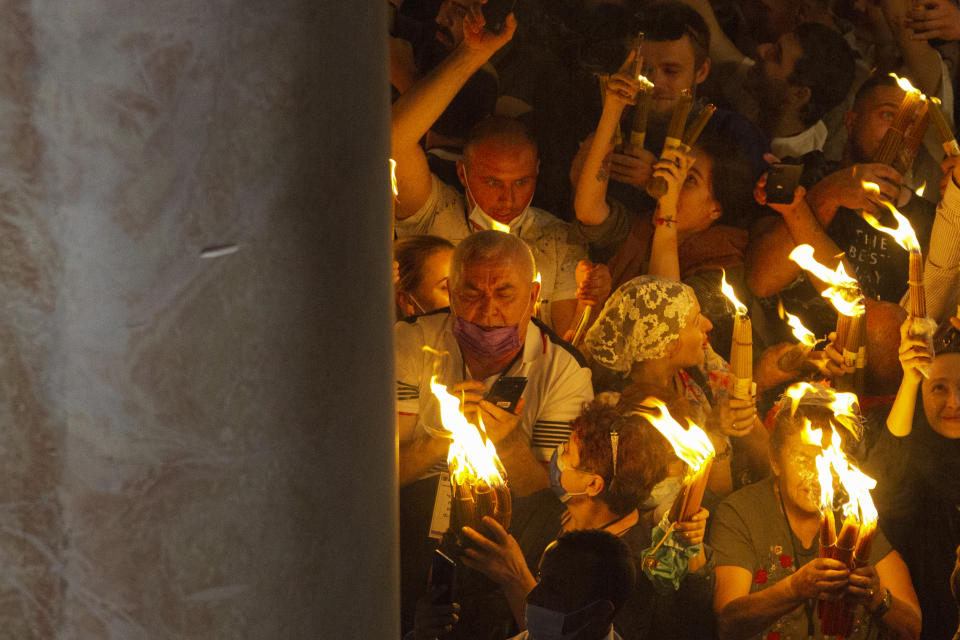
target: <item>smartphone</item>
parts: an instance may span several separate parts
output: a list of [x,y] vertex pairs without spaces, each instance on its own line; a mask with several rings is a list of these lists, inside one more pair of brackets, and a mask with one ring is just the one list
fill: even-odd
[[429,581],[432,601],[436,604],[451,604],[453,600],[453,592],[456,569],[456,563],[448,556],[438,549],[434,549]]
[[794,194],[803,171],[803,165],[798,164],[774,163],[769,171],[766,184],[767,202],[777,204],[789,204],[793,202]]
[[504,27],[506,18],[514,9],[517,0],[488,0],[482,7],[482,12],[485,19],[485,29],[497,34],[501,33]]
[[510,412],[514,412],[527,383],[527,377],[501,377],[494,384],[485,397],[485,399],[503,409]]

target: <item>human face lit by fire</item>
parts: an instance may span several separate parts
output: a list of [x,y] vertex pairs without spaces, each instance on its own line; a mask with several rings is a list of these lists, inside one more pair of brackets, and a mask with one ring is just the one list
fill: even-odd
[[444,248],[435,251],[426,257],[421,265],[419,283],[416,287],[409,291],[397,292],[401,304],[409,305],[409,315],[426,313],[449,306],[448,278],[453,250]]
[[673,111],[681,91],[685,89],[695,93],[696,86],[705,80],[709,72],[710,62],[709,57],[697,68],[694,47],[689,35],[685,33],[680,39],[660,41],[646,40],[643,44],[643,73],[654,86],[653,98],[651,104],[651,112],[662,119],[667,119]]
[[522,213],[532,200],[536,186],[539,163],[535,147],[529,143],[495,138],[490,138],[473,145],[468,151],[463,162],[458,163],[458,174],[462,184],[468,189],[467,203],[470,210],[476,203],[489,216],[498,222],[507,224]]
[[872,159],[880,143],[893,121],[905,93],[899,86],[878,86],[860,99],[854,110],[847,113],[844,120],[849,136],[850,143],[854,145],[856,162],[866,162]]
[[704,350],[707,343],[707,334],[712,328],[712,323],[702,314],[699,304],[696,300],[683,328],[679,330],[679,335],[669,356],[672,362],[683,368],[700,365],[704,362],[705,354]]
[[720,205],[713,196],[713,163],[711,158],[700,150],[695,150],[695,161],[689,170],[680,191],[677,207],[677,227],[679,231],[697,232],[707,228],[721,215],[722,210]]
[[822,452],[818,445],[803,443],[801,431],[798,431],[786,438],[780,450],[772,452],[772,468],[775,475],[780,493],[786,505],[807,513],[819,513],[820,488],[816,465],[816,457]]
[[527,325],[530,319],[539,290],[539,284],[523,276],[528,269],[511,259],[485,259],[473,261],[463,266],[462,272],[454,283],[450,298],[452,312],[467,321],[485,328],[499,327],[517,324],[521,345],[525,337]]
[[953,439],[960,438],[960,353],[946,353],[936,356],[931,367],[930,377],[923,382],[922,390],[923,408],[929,423],[935,432],[945,437]]

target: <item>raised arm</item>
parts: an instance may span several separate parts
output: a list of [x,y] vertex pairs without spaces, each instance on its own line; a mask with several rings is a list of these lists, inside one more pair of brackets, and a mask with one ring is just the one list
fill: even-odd
[[710,33],[710,44],[709,53],[713,65],[739,64],[745,57],[726,35],[720,26],[709,0],[680,0],[700,13],[706,23]]
[[695,156],[685,153],[679,149],[665,148],[662,153],[661,158],[654,166],[653,177],[661,176],[666,182],[668,187],[666,193],[660,197],[654,216],[655,228],[651,244],[648,274],[679,280],[680,276],[678,249],[679,244],[678,211],[679,194],[686,179],[689,169],[695,161]]
[[583,224],[592,226],[600,224],[606,220],[609,214],[609,207],[606,202],[607,188],[610,176],[609,172],[604,166],[605,159],[612,149],[612,142],[616,129],[625,106],[633,103],[640,86],[639,81],[626,71],[633,68],[634,51],[632,50],[619,72],[611,77],[608,83],[602,113],[595,133],[590,142],[583,165],[575,187],[574,209],[577,217]]
[[902,54],[908,70],[908,76],[915,86],[927,95],[938,96],[942,89],[942,62],[939,53],[924,39],[917,39],[911,26],[910,10],[913,3],[911,0],[883,0],[882,8],[889,27]]
[[397,163],[398,194],[396,212],[397,220],[404,219],[419,211],[430,196],[431,177],[425,153],[418,143],[467,81],[491,56],[512,38],[517,24],[512,14],[508,16],[503,31],[498,35],[484,29],[484,21],[477,4],[474,13],[464,18],[464,42],[426,76],[416,83],[394,103],[392,108],[391,155]]
[[910,336],[910,329],[915,319],[909,316],[900,328],[900,344],[898,352],[901,366],[903,370],[903,376],[893,404],[886,420],[887,426],[892,435],[900,437],[908,435],[912,430],[912,426],[918,393],[922,380],[921,368],[931,366],[933,357],[924,339]]
[[[825,232],[839,207],[868,208],[873,212],[875,206],[871,200],[874,196],[863,189],[861,180],[876,182],[881,186],[881,197],[895,198],[899,188],[890,181],[900,177],[898,173],[884,165],[857,165],[831,174],[812,187],[806,195],[799,187],[791,205],[770,205],[782,218],[768,217],[760,220],[755,227],[746,254],[749,287],[758,298],[773,295],[789,285],[800,272],[800,268],[787,258],[796,245],[810,244],[818,261],[832,268],[836,266],[836,256],[842,253],[835,243]],[[758,180],[753,194],[759,204],[766,205],[766,175]],[[852,269],[848,263],[847,270],[852,273]]]

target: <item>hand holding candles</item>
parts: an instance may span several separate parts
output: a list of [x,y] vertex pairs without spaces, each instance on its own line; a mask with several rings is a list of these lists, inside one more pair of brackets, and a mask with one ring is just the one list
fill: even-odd
[[506,480],[506,475],[493,443],[487,436],[482,424],[474,427],[460,411],[460,400],[447,392],[446,388],[437,382],[435,375],[431,380],[431,390],[440,402],[442,426],[450,433],[451,441],[447,457],[453,494],[451,529],[458,532],[463,525],[478,529],[484,516],[493,517],[505,527],[509,527],[512,503]]
[[680,492],[669,513],[670,522],[688,521],[699,511],[712,464],[716,454],[709,437],[700,427],[690,423],[689,428],[685,429],[673,419],[664,403],[656,398],[648,397],[641,403],[641,407],[634,413],[646,418],[670,443],[678,457],[686,463],[688,467]]
[[[838,312],[835,346],[843,355],[845,365],[849,367],[865,367],[865,354],[860,353],[864,317],[865,313],[864,300],[857,280],[846,273],[842,260],[834,271],[817,262],[813,256],[813,248],[809,245],[799,245],[788,256],[801,267],[829,286],[822,292],[823,297],[827,298]],[[847,390],[853,388],[853,374],[845,374],[835,381],[838,387]]]
[[[936,328],[936,322],[927,317],[925,291],[923,279],[923,257],[919,243],[909,220],[892,205],[882,201],[896,221],[898,226],[894,228],[884,226],[873,216],[866,212],[861,212],[861,217],[874,228],[890,236],[904,249],[909,252],[909,270],[908,277],[910,304],[910,315],[914,320],[910,335],[925,338],[932,346],[932,338]],[[880,191],[877,184],[864,182],[863,188],[874,193]],[[924,376],[928,375],[928,370],[923,369]]]

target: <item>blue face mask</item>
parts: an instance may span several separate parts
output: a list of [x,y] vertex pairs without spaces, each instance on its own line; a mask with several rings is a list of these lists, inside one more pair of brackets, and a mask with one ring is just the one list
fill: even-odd
[[559,500],[564,503],[574,496],[585,495],[586,491],[571,493],[567,492],[563,487],[561,483],[561,473],[569,468],[561,459],[566,447],[566,443],[561,443],[554,451],[550,460],[549,471],[551,488]]
[[457,315],[452,330],[453,334],[462,348],[474,355],[485,360],[498,360],[519,349],[520,345],[518,324],[499,327],[485,328],[465,320]]
[[565,634],[563,630],[567,618],[579,615],[585,608],[566,614],[527,603],[525,610],[525,616],[527,629],[532,640],[574,640],[592,621],[588,618],[583,625]]

